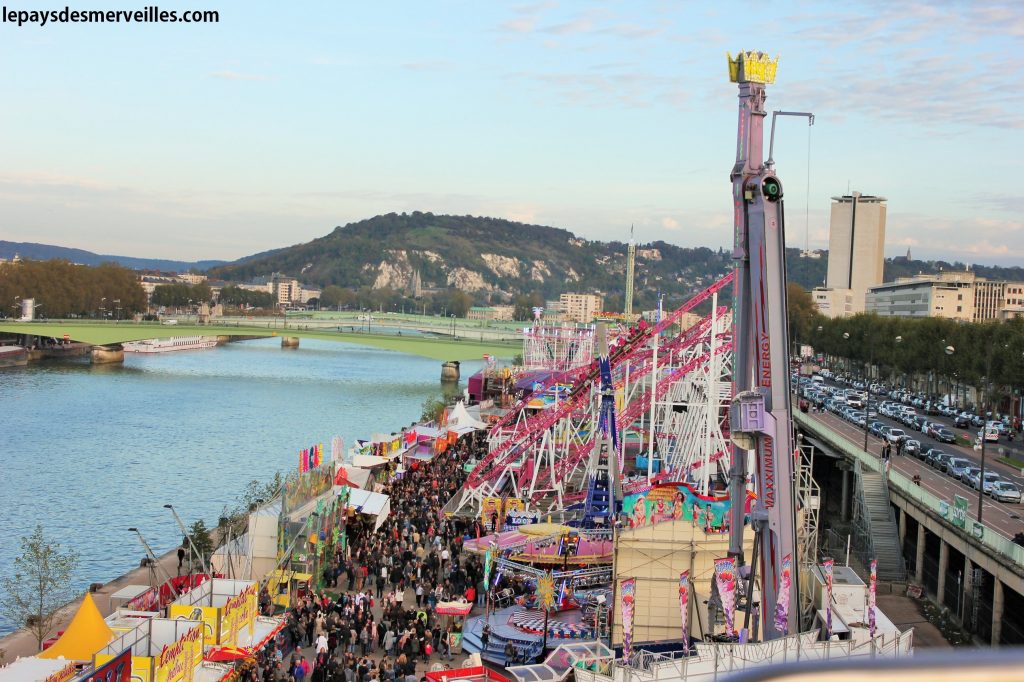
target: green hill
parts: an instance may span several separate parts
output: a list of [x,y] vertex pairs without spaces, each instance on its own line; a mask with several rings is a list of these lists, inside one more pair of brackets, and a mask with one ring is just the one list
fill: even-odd
[[[442,289],[453,287],[477,294],[496,293],[510,295],[537,292],[549,299],[567,291],[599,291],[606,294],[606,307],[621,303],[624,287],[627,245],[623,243],[584,240],[563,229],[490,218],[413,212],[378,216],[334,229],[330,234],[310,242],[212,269],[210,275],[237,281],[281,271],[308,284],[409,290],[415,272],[426,289]],[[673,298],[691,293],[722,275],[730,264],[728,253],[704,248],[688,249],[658,241],[638,246],[635,308],[654,307],[658,290]]]
[[[534,293],[553,299],[563,292],[604,292],[606,310],[621,310],[625,287],[626,243],[584,240],[564,229],[491,218],[414,212],[382,215],[335,228],[329,235],[308,242],[248,257],[210,270],[210,275],[235,282],[281,272],[316,286],[336,285],[350,289],[387,289],[408,293],[416,272],[423,287],[429,290],[459,289],[470,293],[477,302]],[[723,249],[685,248],[661,241],[637,245],[635,310],[654,308],[659,291],[667,296],[667,305],[677,302],[711,283],[733,266],[729,252]],[[787,248],[788,279],[808,289],[824,284],[827,267],[827,251],[818,258],[801,257],[799,248]],[[899,257],[886,260],[885,272],[887,281],[897,276],[964,268],[964,264],[939,261],[917,261]],[[975,266],[976,273],[989,278],[1024,281],[1024,269]]]

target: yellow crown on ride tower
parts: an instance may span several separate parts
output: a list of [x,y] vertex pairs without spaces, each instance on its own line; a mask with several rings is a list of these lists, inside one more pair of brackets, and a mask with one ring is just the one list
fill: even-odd
[[779,57],[772,59],[765,53],[761,52],[748,51],[739,53],[735,59],[727,51],[727,56],[729,64],[729,73],[730,81],[735,83],[744,82],[751,82],[765,84],[772,84],[775,80]]

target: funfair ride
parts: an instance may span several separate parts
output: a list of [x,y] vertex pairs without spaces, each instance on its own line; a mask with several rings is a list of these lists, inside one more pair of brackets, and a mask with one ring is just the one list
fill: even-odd
[[[490,431],[489,453],[473,469],[462,491],[453,498],[445,511],[472,515],[485,497],[514,496],[528,501],[532,508],[548,514],[584,501],[603,458],[592,456],[600,438],[602,394],[607,405],[610,390],[616,401],[616,433],[623,435],[614,446],[613,477],[619,482],[625,470],[623,444],[631,433],[641,441],[676,428],[674,424],[656,424],[656,420],[669,414],[658,407],[684,377],[703,373],[711,360],[731,352],[731,330],[720,322],[727,312],[718,306],[692,326],[670,332],[687,313],[712,298],[733,281],[731,274],[706,289],[653,326],[642,323],[627,330],[609,345],[605,360],[612,385],[601,386],[601,360],[559,375],[535,390],[533,396],[563,384],[572,388],[554,392],[554,401],[542,409],[528,410],[529,398],[521,399]],[[691,453],[677,456],[672,465],[690,472],[695,461]],[[710,423],[720,423],[721,406],[714,403]],[[718,442],[713,451],[720,452],[725,446]]]

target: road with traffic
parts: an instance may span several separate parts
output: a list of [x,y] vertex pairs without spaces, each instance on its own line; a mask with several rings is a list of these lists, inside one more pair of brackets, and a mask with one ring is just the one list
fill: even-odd
[[[896,456],[893,448],[890,467],[911,479],[916,475],[921,476],[921,486],[941,499],[948,500],[951,506],[955,495],[967,498],[969,502],[968,517],[977,521],[978,491],[930,466],[924,461],[910,455]],[[1012,539],[1016,533],[1024,532],[1024,507],[1020,504],[999,502],[985,496],[982,507],[982,522],[992,530]],[[907,429],[904,425],[879,414],[877,420],[889,426],[906,430],[912,439],[920,441],[923,452],[933,447],[949,454],[970,459],[976,466],[980,466],[980,452],[968,447],[940,442],[922,433]],[[857,444],[864,444],[864,429],[826,411],[813,411],[808,414],[820,423]],[[1013,482],[1019,487],[1024,488],[1024,478],[1020,471],[995,460],[996,449],[995,444],[988,444],[985,467],[986,471],[995,471],[1004,478]],[[869,434],[868,451],[877,458],[881,457],[883,440]],[[874,411],[876,403],[873,395],[871,406]],[[962,433],[963,429],[956,429],[957,434]],[[947,427],[952,427],[946,419]]]

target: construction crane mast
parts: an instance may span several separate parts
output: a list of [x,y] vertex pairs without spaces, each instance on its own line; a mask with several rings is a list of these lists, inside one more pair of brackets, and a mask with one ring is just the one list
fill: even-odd
[[753,453],[757,499],[750,516],[755,534],[755,552],[751,567],[761,586],[760,616],[761,638],[767,640],[798,632],[798,571],[784,569],[784,563],[796,566],[795,469],[788,350],[784,217],[781,185],[772,168],[763,162],[763,138],[766,86],[774,82],[778,61],[758,52],[742,52],[735,58],[729,56],[730,81],[739,84],[739,111],[736,161],[731,173],[735,234],[733,258],[735,264],[734,303],[734,401],[730,416],[730,430],[734,441],[730,488],[732,503],[730,553],[741,558],[748,451]]

